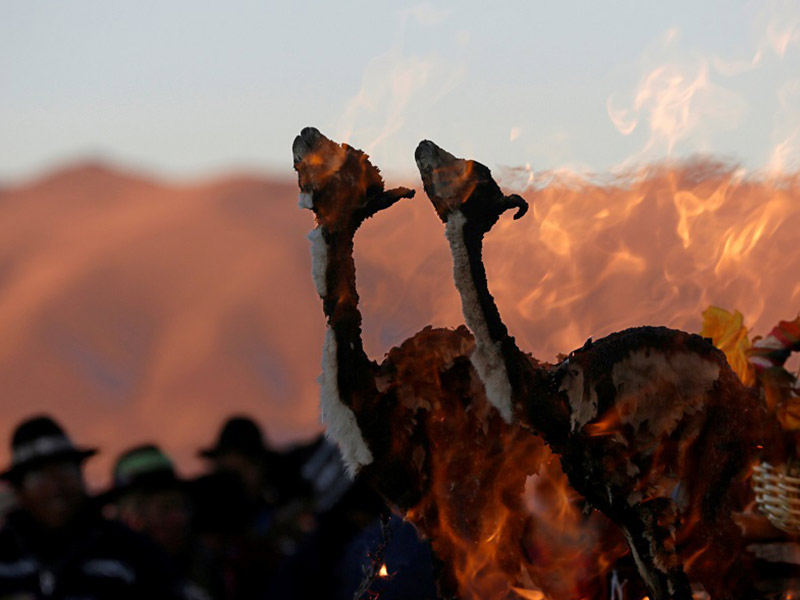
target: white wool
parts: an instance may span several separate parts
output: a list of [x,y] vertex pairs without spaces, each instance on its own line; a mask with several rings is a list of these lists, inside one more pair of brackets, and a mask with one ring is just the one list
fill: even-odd
[[307,238],[311,243],[312,269],[312,277],[318,294],[323,298],[327,293],[326,276],[326,272],[328,256],[328,247],[321,230],[318,226],[308,233]]
[[664,352],[652,349],[642,349],[634,352],[614,365],[612,371],[612,380],[617,392],[615,403],[624,423],[629,423],[638,429],[645,424],[654,437],[671,433],[684,415],[694,413],[701,409],[707,395],[712,389],[719,376],[720,368],[718,364],[690,352]]
[[450,244],[454,265],[454,279],[462,301],[462,309],[466,323],[475,338],[476,346],[471,357],[471,361],[484,385],[488,399],[507,423],[512,423],[512,391],[501,350],[501,344],[491,339],[478,298],[478,294],[471,276],[468,253],[463,238],[463,229],[466,218],[460,210],[453,210],[446,224],[446,236]]
[[[623,423],[630,423],[636,429],[645,424],[653,435],[671,432],[684,415],[697,412],[719,376],[719,366],[714,362],[687,352],[664,352],[653,349],[639,349],[612,365],[612,380],[617,392],[615,403]],[[565,392],[570,403],[572,431],[578,430],[598,416],[598,396],[594,385],[586,385],[583,370],[567,361],[567,374],[562,381],[559,390]]]
[[587,397],[584,387],[584,375],[583,371],[580,367],[571,365],[567,360],[568,369],[568,373],[562,381],[559,390],[566,392],[570,404],[571,412],[570,418],[572,431],[580,430],[585,424],[592,420],[597,416],[598,406],[598,398],[595,389],[591,388]]
[[313,194],[306,192],[301,192],[299,195],[298,207],[302,209],[309,209],[309,210],[313,209]]
[[342,402],[338,389],[337,378],[337,348],[335,335],[332,329],[327,327],[323,350],[322,367],[322,373],[319,378],[321,393],[320,401],[322,422],[326,425],[326,437],[334,442],[340,449],[348,474],[353,478],[360,468],[372,462],[373,456],[362,435],[353,411]]

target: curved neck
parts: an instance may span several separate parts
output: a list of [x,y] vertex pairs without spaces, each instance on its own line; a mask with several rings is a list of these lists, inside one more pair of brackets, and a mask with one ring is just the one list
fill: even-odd
[[322,374],[320,378],[322,418],[327,427],[327,435],[336,442],[341,451],[349,473],[353,475],[362,467],[373,462],[373,455],[362,434],[358,419],[368,414],[378,394],[375,381],[375,365],[364,352],[361,336],[361,316],[358,305],[353,254],[353,234],[331,233],[318,226],[308,235],[312,245],[312,272],[317,290],[323,301],[323,309],[328,321],[322,361]]
[[462,300],[462,307],[467,324],[476,336],[478,343],[500,342],[508,338],[508,331],[502,320],[495,301],[488,288],[487,278],[482,255],[483,233],[471,225],[460,211],[455,211],[447,222],[446,233],[454,260],[454,279]]
[[319,242],[312,239],[313,244],[324,244],[324,265],[314,267],[315,278],[318,272],[324,280],[323,290],[317,289],[323,301],[323,310],[329,325],[336,332],[338,341],[345,342],[339,353],[344,354],[350,359],[358,362],[369,361],[364,350],[361,335],[362,316],[358,307],[359,297],[356,288],[356,275],[353,254],[354,246],[352,233],[329,233],[322,229],[317,229],[321,238]]
[[462,212],[457,210],[452,213],[446,224],[446,235],[450,244],[454,265],[454,280],[461,297],[462,309],[467,325],[475,336],[476,348],[472,356],[472,362],[485,386],[488,399],[498,410],[507,422],[511,422],[513,414],[512,409],[514,390],[508,375],[507,363],[511,362],[513,356],[521,354],[502,321],[494,299],[489,291],[485,270],[482,260],[482,246],[483,232],[470,225]]
[[461,296],[463,313],[468,326],[475,337],[476,347],[471,359],[486,389],[487,397],[508,423],[516,419],[543,434],[555,449],[562,443],[568,430],[569,410],[563,399],[551,386],[548,371],[519,349],[503,322],[494,299],[489,291],[482,256],[483,231],[473,226],[460,211],[454,211],[446,224],[446,233],[453,255],[455,284]]

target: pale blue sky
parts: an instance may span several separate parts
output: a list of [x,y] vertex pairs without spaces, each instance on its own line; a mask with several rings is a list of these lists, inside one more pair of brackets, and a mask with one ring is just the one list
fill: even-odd
[[[231,170],[290,171],[290,141],[304,125],[315,125],[332,137],[369,150],[385,171],[413,173],[413,149],[420,139],[429,138],[456,153],[477,158],[492,166],[530,164],[534,170],[572,168],[605,171],[617,166],[706,151],[738,160],[751,168],[778,165],[794,170],[800,161],[800,2],[671,1],[559,2],[220,2],[185,0],[124,2],[3,0],[0,13],[0,180],[22,180],[64,163],[100,157],[122,165],[177,178],[213,175]],[[640,91],[649,78],[651,94]]]

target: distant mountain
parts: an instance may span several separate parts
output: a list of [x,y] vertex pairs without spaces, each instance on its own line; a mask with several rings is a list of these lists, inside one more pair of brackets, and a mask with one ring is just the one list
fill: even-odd
[[131,444],[149,440],[160,442],[184,466],[192,467],[196,448],[211,444],[224,417],[237,411],[252,414],[262,423],[270,439],[280,443],[317,432],[316,381],[324,323],[311,281],[308,245],[303,234],[311,227],[311,217],[296,208],[296,184],[290,179],[269,181],[253,177],[233,177],[197,185],[167,185],[93,164],[55,173],[23,187],[7,188],[0,194],[0,393],[4,413],[0,426],[0,464],[7,465],[9,433],[21,419],[33,413],[52,412],[66,425],[77,443],[100,446],[103,453],[88,466],[94,481],[106,479],[112,458]]

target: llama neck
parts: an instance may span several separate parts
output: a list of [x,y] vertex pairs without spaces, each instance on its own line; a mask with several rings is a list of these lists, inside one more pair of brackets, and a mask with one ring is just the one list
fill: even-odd
[[317,226],[309,235],[312,245],[312,272],[317,290],[323,301],[323,310],[329,326],[337,332],[337,336],[347,343],[349,357],[359,361],[368,360],[363,349],[361,337],[361,326],[362,318],[358,307],[359,299],[356,287],[355,263],[353,257],[353,234],[331,233]]
[[455,210],[446,223],[446,234],[453,255],[455,283],[461,297],[462,309],[467,325],[475,336],[476,347],[471,359],[486,389],[487,397],[508,423],[512,421],[512,388],[508,375],[504,353],[504,345],[514,343],[501,319],[498,309],[488,287],[485,269],[482,260],[482,233],[472,228],[460,210]]
[[326,435],[339,446],[349,473],[353,475],[362,467],[373,462],[372,452],[363,437],[355,415],[377,395],[374,380],[373,365],[364,351],[361,336],[361,314],[358,308],[352,234],[332,234],[317,226],[309,235],[312,246],[312,272],[317,291],[323,301],[323,309],[328,322],[323,350],[322,371],[320,378],[322,419],[326,426]]

